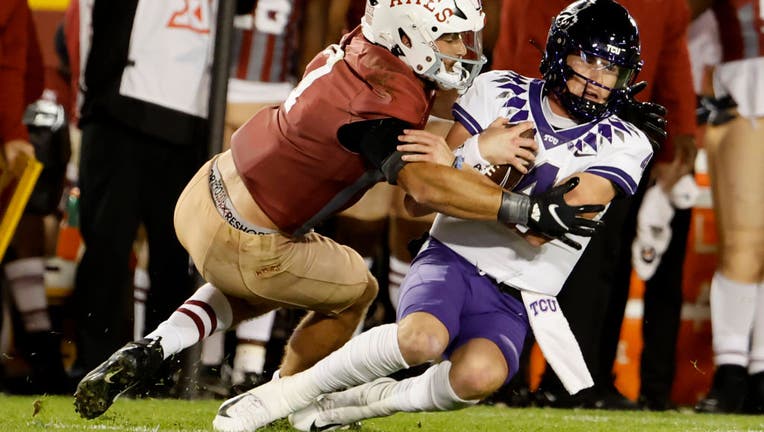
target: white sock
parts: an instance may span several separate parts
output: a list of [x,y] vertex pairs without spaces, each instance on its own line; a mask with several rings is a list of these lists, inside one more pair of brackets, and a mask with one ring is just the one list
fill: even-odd
[[155,330],[145,337],[153,340],[161,336],[160,344],[163,349],[165,359],[202,340],[214,332],[228,329],[232,321],[232,309],[225,295],[211,284],[207,283],[202,286],[180,307],[165,321],[160,324]]
[[150,279],[147,270],[140,267],[136,267],[134,273],[134,279],[133,283],[134,287],[134,339],[137,340],[142,338],[145,330],[145,306],[150,286]]
[[372,328],[347,342],[344,346],[329,355],[307,370],[296,374],[271,381],[250,391],[268,398],[269,406],[267,410],[273,418],[280,418],[307,406],[317,397],[324,393],[330,393],[371,381],[408,367],[399,349],[397,338],[397,324],[387,324]]
[[756,284],[746,284],[733,281],[727,278],[717,271],[714,275],[712,280],[710,298],[714,359],[716,365],[729,364],[748,366],[749,360],[749,344],[755,311],[757,288]]
[[265,345],[270,339],[276,312],[272,311],[261,316],[241,322],[236,329],[236,334],[238,341],[233,363],[232,380],[233,384],[243,383],[246,373],[251,373],[262,374],[264,370],[264,366],[266,357],[266,350]]
[[47,300],[44,281],[45,264],[42,257],[33,257],[16,260],[5,264],[5,273],[17,308],[22,316],[25,330],[29,332],[47,331],[51,329],[51,322],[47,307]]
[[232,384],[238,384],[244,381],[246,373],[251,373],[262,374],[264,370],[264,366],[266,358],[266,347],[264,346],[240,341],[237,345],[233,363],[232,380]]
[[342,347],[317,363],[305,373],[311,377],[314,384],[320,389],[321,393],[327,393],[355,386],[379,378],[408,367],[400,351],[397,338],[398,324],[387,324],[375,327],[350,340]]
[[328,396],[337,402],[338,408],[332,409],[320,415],[323,421],[342,424],[348,424],[368,418],[388,416],[397,412],[442,411],[458,409],[478,403],[478,400],[464,400],[457,395],[450,384],[449,374],[451,367],[451,361],[444,361],[427,369],[422,375],[403,380],[399,382],[385,378],[380,379],[369,385],[363,396],[360,406],[343,406],[341,394]]
[[764,282],[760,282],[757,287],[756,311],[754,321],[754,325],[752,337],[749,370],[750,375],[764,371]]
[[393,256],[390,256],[389,261],[388,288],[389,298],[391,303],[396,311],[398,310],[398,304],[400,293],[400,286],[404,279],[410,268],[410,263],[399,259]]

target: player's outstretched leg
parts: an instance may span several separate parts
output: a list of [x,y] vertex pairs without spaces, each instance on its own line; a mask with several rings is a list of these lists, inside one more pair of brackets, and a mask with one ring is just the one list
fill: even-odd
[[325,431],[337,429],[346,425],[352,425],[364,419],[387,416],[399,412],[444,411],[463,408],[477,403],[479,399],[466,400],[458,396],[451,385],[449,375],[452,363],[447,360],[430,367],[421,375],[400,381],[387,378],[383,378],[340,392],[322,395],[311,404],[290,416],[290,422],[294,428],[303,431]]
[[397,335],[398,326],[394,324],[385,324],[371,329],[352,339],[342,347],[307,370],[297,374],[270,381],[237,397],[230,399],[222,404],[213,422],[215,430],[221,432],[251,432],[307,406],[319,395],[362,384],[404,368],[408,367],[398,346]]
[[103,414],[112,404],[119,394],[141,382],[152,377],[163,361],[163,351],[158,339],[142,339],[144,340],[129,343],[117,351],[108,359],[85,376],[80,382],[75,393],[75,408],[82,418],[93,419]]
[[370,401],[376,401],[382,399],[381,394],[399,382],[391,378],[383,377],[368,383],[357,386],[344,391],[321,395],[308,406],[292,414],[288,418],[290,423],[295,429],[306,432],[315,431],[331,431],[353,423],[353,419],[363,419],[370,415],[367,405]]

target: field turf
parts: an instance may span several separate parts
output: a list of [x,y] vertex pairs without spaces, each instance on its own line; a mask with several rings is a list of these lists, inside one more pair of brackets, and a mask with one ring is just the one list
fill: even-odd
[[[491,432],[534,431],[569,431],[573,432],[628,431],[694,431],[713,432],[717,431],[764,432],[764,416],[699,415],[687,410],[674,411],[662,413],[548,409],[531,408],[515,409],[485,406],[479,406],[460,411],[440,413],[408,413],[363,422],[360,432],[436,432],[459,431]],[[28,397],[0,395],[0,432],[35,431],[119,431],[142,432],[165,431],[212,431],[211,422],[220,401],[213,400],[137,399],[119,399],[109,411],[97,420],[88,421],[80,418],[74,411],[72,398],[55,396]],[[284,420],[262,430],[272,432],[292,430]]]

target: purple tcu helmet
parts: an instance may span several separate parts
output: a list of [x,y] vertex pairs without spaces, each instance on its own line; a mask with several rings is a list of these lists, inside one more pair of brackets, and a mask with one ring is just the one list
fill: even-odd
[[[628,87],[633,83],[642,66],[639,32],[636,23],[625,8],[612,0],[579,0],[570,5],[557,15],[550,28],[545,51],[540,67],[547,89],[557,94],[564,107],[575,117],[583,121],[590,121],[608,116],[617,111],[618,107],[628,96]],[[572,54],[580,54],[582,59],[589,64],[596,62],[604,63],[608,70],[617,74],[615,85],[608,87],[573,71],[565,59]],[[566,83],[574,74],[589,84],[612,91],[606,103],[597,103],[578,95],[570,94]]]

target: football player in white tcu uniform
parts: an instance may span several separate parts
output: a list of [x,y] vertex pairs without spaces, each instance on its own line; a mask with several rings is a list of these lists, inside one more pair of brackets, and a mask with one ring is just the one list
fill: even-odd
[[[397,323],[376,327],[358,336],[308,370],[263,385],[222,405],[217,418],[233,416],[272,417],[286,406],[295,412],[290,420],[300,430],[325,430],[365,418],[405,411],[451,410],[471,405],[495,391],[516,372],[525,336],[531,324],[539,342],[571,394],[593,384],[576,344],[554,298],[579,257],[585,238],[576,236],[548,241],[531,233],[521,234],[526,229],[493,222],[474,222],[438,215],[428,243],[420,252],[402,286]],[[624,8],[610,0],[579,0],[560,13],[550,30],[548,46],[542,65],[545,81],[526,78],[507,70],[482,74],[458,101],[454,111],[457,122],[447,137],[451,148],[464,143],[457,151],[454,163],[474,166],[535,161],[535,166],[514,190],[532,193],[550,188],[559,183],[580,184],[564,197],[569,205],[592,211],[584,202],[606,204],[618,194],[632,194],[652,153],[652,145],[641,131],[612,114],[627,97],[641,64],[637,26]],[[535,124],[538,153],[534,156],[520,136],[510,140],[506,123],[527,122],[517,127],[525,130]],[[420,376],[398,382],[384,377],[405,367],[443,359]],[[423,151],[419,144],[398,149]],[[412,213],[421,210],[410,200]],[[299,411],[313,397],[316,401]]]

